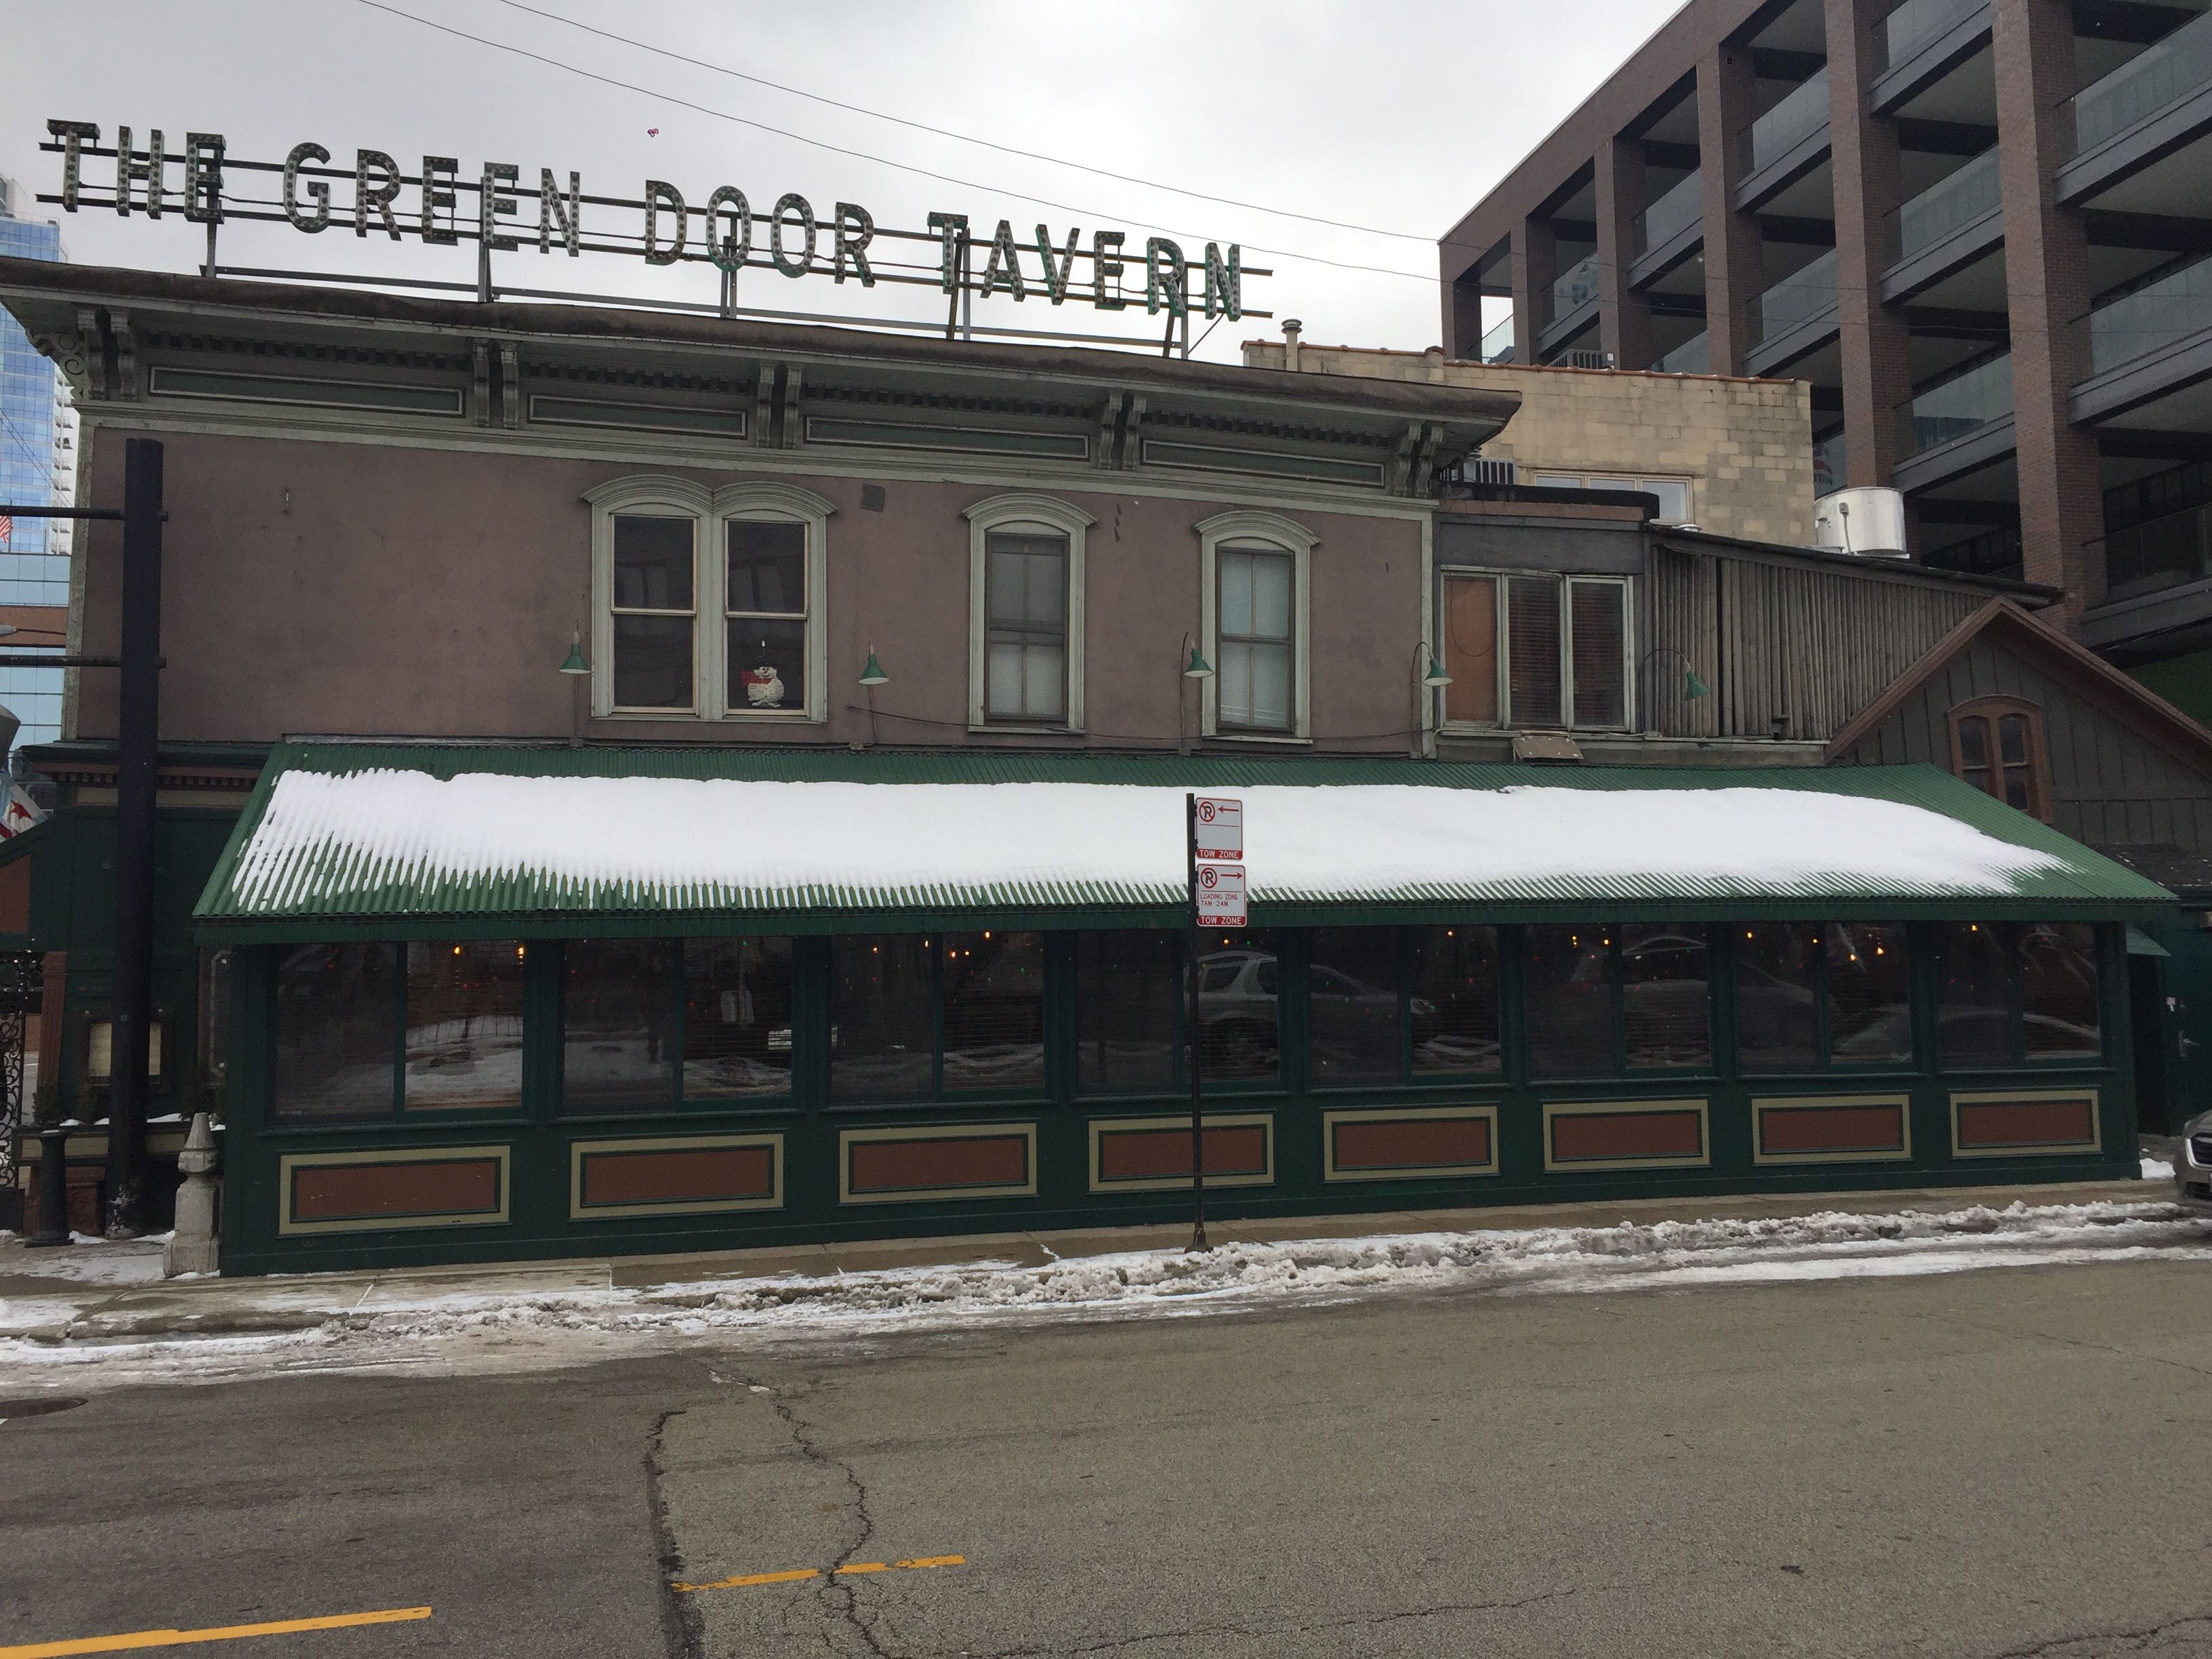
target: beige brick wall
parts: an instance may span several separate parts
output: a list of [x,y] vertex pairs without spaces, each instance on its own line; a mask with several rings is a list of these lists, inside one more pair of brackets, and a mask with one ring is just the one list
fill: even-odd
[[[1480,363],[1444,360],[1440,349],[1416,353],[1300,343],[1298,369],[1303,373],[1350,374],[1512,391],[1522,396],[1521,410],[1482,453],[1486,458],[1515,459],[1522,476],[1549,471],[1680,478],[1691,485],[1692,519],[1706,532],[1800,547],[1812,543],[1814,487],[1808,384],[1802,381]],[[1246,367],[1285,368],[1284,342],[1255,341],[1243,345]]]

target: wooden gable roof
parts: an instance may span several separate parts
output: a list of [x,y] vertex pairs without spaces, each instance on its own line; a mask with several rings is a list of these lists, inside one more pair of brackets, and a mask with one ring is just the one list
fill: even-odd
[[1823,753],[1831,764],[1851,753],[1954,660],[1984,636],[2033,666],[2189,768],[2212,779],[2212,731],[2057,629],[2044,623],[2008,598],[1993,599],[1956,626],[1835,734]]

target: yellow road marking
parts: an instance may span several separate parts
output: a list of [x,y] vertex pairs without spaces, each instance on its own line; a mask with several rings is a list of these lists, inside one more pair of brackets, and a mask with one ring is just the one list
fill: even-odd
[[164,1629],[0,1648],[0,1659],[64,1659],[74,1656],[233,1640],[274,1635],[422,1620],[432,1617],[432,1607],[420,1607],[265,1623],[191,1630]]
[[[833,1576],[873,1573],[900,1570],[921,1570],[966,1565],[964,1556],[957,1554],[901,1559],[894,1562],[856,1563],[830,1570],[809,1569],[738,1576],[702,1583],[672,1582],[671,1589],[682,1593],[807,1581]],[[12,1650],[0,1650],[0,1659],[15,1659]]]

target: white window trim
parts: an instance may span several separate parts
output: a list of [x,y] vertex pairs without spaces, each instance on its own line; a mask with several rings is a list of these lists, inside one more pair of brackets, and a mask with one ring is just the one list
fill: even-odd
[[[1611,574],[1494,568],[1447,564],[1437,568],[1436,589],[1440,598],[1442,585],[1453,579],[1480,578],[1498,584],[1494,605],[1496,684],[1495,702],[1503,717],[1496,722],[1445,720],[1439,729],[1448,732],[1550,731],[1625,733],[1638,730],[1635,589],[1632,577]],[[1559,586],[1559,634],[1562,723],[1558,726],[1524,726],[1515,723],[1510,701],[1510,622],[1505,583],[1513,579],[1551,579]],[[1571,587],[1576,582],[1609,586],[1622,589],[1624,720],[1618,725],[1578,725],[1574,708]],[[1443,659],[1448,672],[1453,672],[1448,653]]]
[[[1020,493],[994,496],[971,505],[963,512],[969,525],[969,726],[975,732],[1081,732],[1085,728],[1085,611],[1086,532],[1097,521],[1092,515],[1066,501],[1045,495]],[[1065,721],[1044,722],[990,718],[988,710],[988,537],[992,532],[1027,530],[1065,536],[1068,549],[1067,567]]]
[[1221,658],[1218,629],[1218,554],[1224,546],[1289,554],[1293,562],[1293,727],[1287,732],[1273,732],[1219,728],[1218,673],[1201,681],[1202,735],[1209,738],[1261,744],[1310,743],[1310,556],[1320,538],[1313,531],[1282,515],[1255,510],[1237,510],[1213,515],[1194,526],[1200,539],[1200,636],[1207,659],[1218,669]]
[[[735,724],[824,723],[828,717],[827,521],[836,504],[800,487],[774,482],[738,483],[711,490],[696,482],[665,475],[638,475],[608,481],[582,496],[593,507],[591,586],[591,707],[594,719],[720,720]],[[694,522],[694,704],[688,709],[619,709],[613,702],[613,520],[618,514],[684,517]],[[806,692],[802,707],[763,712],[728,706],[726,694],[726,568],[723,526],[732,520],[797,522],[807,527]]]

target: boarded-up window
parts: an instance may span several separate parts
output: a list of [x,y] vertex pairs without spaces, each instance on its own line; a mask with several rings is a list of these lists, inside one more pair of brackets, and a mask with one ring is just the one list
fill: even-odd
[[1444,664],[1451,682],[1445,689],[1445,719],[1451,722],[1495,724],[1498,720],[1497,579],[1490,576],[1452,575],[1443,583]]

